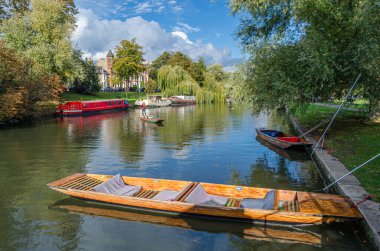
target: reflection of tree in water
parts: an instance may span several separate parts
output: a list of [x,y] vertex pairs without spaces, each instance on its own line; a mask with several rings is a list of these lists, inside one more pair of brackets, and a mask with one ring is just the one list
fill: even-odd
[[76,124],[72,125],[71,137],[68,137],[68,121],[60,123],[61,127],[51,121],[33,127],[0,131],[0,158],[1,162],[0,189],[0,202],[0,233],[0,250],[29,249],[41,249],[36,246],[41,244],[36,237],[45,236],[47,227],[55,237],[47,240],[45,244],[50,242],[53,246],[54,238],[58,238],[62,244],[58,249],[75,249],[77,235],[79,231],[80,217],[74,215],[69,217],[65,214],[51,212],[48,208],[49,204],[63,197],[47,188],[46,184],[50,182],[77,172],[84,172],[88,160],[89,148],[83,145],[82,140],[86,142],[96,137],[96,133],[87,134]]
[[[143,132],[139,131],[138,129],[134,128],[136,122],[130,119],[120,120],[118,125],[116,129],[117,131],[117,137],[114,138],[118,141],[120,155],[125,161],[131,163],[135,163],[139,161],[143,158],[144,144],[144,136]],[[142,124],[144,127],[145,125],[143,122]]]
[[300,187],[304,189],[311,189],[321,182],[318,173],[312,165],[308,165],[304,163],[299,163],[290,161],[283,157],[278,155],[272,156],[270,154],[264,153],[262,157],[257,159],[255,163],[251,165],[249,174],[243,178],[238,170],[232,170],[231,179],[233,184],[257,187],[284,189],[296,189]]
[[228,117],[229,111],[227,106],[223,104],[217,104],[215,105],[202,105],[174,108],[173,108],[171,113],[165,114],[165,126],[159,129],[159,141],[164,144],[173,144],[182,147],[188,142],[195,139],[201,141],[206,140],[204,136],[207,132],[208,135],[216,135],[221,134],[222,130],[226,129],[228,122],[229,124]]

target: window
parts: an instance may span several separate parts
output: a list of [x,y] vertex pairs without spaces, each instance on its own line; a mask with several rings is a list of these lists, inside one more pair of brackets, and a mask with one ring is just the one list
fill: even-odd
[[114,101],[114,105],[116,105],[116,101]]
[[112,102],[108,102],[108,105],[111,106],[112,104]]

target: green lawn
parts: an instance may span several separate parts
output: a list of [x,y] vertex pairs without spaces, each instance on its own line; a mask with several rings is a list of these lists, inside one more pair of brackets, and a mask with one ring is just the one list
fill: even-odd
[[[350,170],[354,168],[380,152],[380,124],[371,122],[366,119],[366,114],[359,112],[345,111],[341,111],[342,115],[338,116],[337,120],[333,124],[326,137],[325,146],[330,150],[332,155],[336,157]],[[375,196],[375,201],[380,202],[380,157],[356,172],[354,174],[360,181],[367,192]],[[314,105],[310,105],[294,112],[295,117],[305,126],[309,128],[317,124],[324,119],[332,115],[336,109]],[[315,137],[319,138],[325,126],[317,131]]]
[[128,93],[122,92],[101,92],[94,94],[82,94],[70,92],[66,92],[61,94],[60,102],[75,101],[79,100],[82,101],[94,100],[111,99],[123,99],[127,98],[130,104],[133,105],[136,100],[141,98],[145,98],[147,93],[127,92]]

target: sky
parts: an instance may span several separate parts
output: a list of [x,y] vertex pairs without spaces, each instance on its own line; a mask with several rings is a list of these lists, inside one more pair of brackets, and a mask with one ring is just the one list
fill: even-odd
[[114,50],[121,40],[126,39],[130,40],[136,37],[136,42],[143,47],[145,61],[152,61],[164,51],[180,51],[188,55],[194,60],[203,57],[207,64],[221,63],[227,70],[232,69],[236,63],[242,62],[243,58],[238,41],[234,39],[233,34],[239,23],[239,18],[233,17],[230,13],[227,0],[154,0],[150,1],[144,0],[75,0],[76,5],[79,10],[77,28],[73,36],[73,42],[84,51],[85,56],[95,59],[103,58],[110,49]]

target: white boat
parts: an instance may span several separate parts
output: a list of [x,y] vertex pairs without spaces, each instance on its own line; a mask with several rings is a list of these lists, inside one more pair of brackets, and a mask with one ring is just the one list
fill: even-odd
[[159,95],[154,95],[156,96],[147,96],[147,99],[142,100],[138,100],[135,102],[135,106],[141,106],[143,102],[144,103],[149,107],[162,107],[169,106],[173,103],[170,100]]

